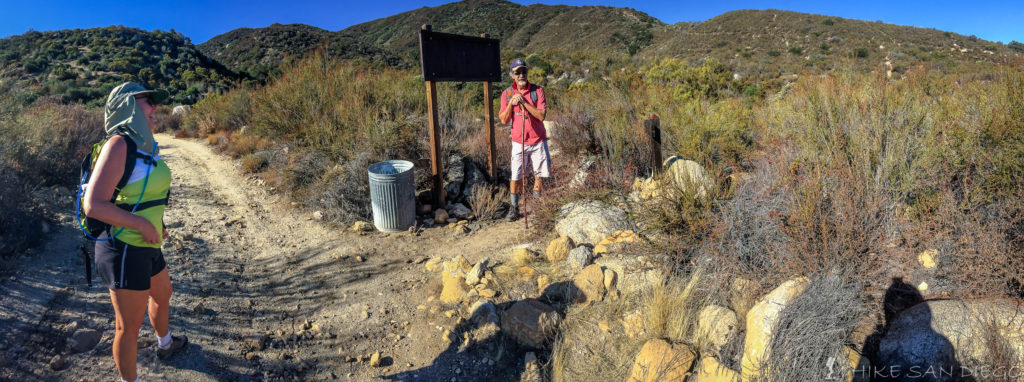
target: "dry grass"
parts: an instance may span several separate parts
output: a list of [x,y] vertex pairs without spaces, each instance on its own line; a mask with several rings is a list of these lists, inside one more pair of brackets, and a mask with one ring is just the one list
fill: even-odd
[[500,186],[496,187],[488,184],[481,184],[474,188],[469,201],[470,207],[474,212],[479,220],[491,220],[501,217],[501,211],[506,202],[509,198],[509,192],[507,187]]

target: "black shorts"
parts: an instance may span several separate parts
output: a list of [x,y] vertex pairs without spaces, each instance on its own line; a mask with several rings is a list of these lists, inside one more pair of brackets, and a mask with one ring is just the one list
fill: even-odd
[[[151,288],[150,279],[166,268],[166,264],[160,248],[140,247],[129,245],[116,239],[105,241],[96,241],[95,246],[95,263],[97,272],[101,277],[105,285],[109,289],[147,290]],[[107,234],[102,234],[100,238],[105,238]]]

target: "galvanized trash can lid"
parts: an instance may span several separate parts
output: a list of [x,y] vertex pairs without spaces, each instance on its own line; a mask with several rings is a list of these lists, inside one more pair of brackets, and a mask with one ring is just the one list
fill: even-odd
[[390,160],[376,163],[368,167],[368,172],[372,175],[392,175],[401,173],[413,169],[413,163],[403,160]]

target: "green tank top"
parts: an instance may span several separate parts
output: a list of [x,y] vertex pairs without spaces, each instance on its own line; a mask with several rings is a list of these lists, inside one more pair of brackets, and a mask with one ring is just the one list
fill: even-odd
[[[145,182],[145,192],[141,199],[142,203],[166,198],[169,191],[171,179],[171,173],[165,162],[158,155],[154,157],[155,165],[148,165],[143,158],[137,159],[133,172],[128,181],[118,194],[114,203],[119,205],[126,204],[134,207],[139,198]],[[160,238],[160,242],[154,244],[146,242],[139,231],[129,228],[124,228],[122,232],[120,226],[112,226],[110,232],[117,233],[116,239],[133,246],[158,248],[162,245],[163,215],[167,204],[161,204],[146,209],[136,210],[135,214],[143,217],[153,224]],[[140,156],[146,153],[139,151]],[[146,180],[148,172],[148,183]]]

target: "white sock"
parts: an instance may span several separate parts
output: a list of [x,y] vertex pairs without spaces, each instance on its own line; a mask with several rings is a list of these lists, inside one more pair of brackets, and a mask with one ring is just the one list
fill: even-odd
[[122,378],[121,381],[122,382],[139,382],[139,378],[137,375],[137,378],[132,381],[129,381]]
[[160,349],[166,350],[170,348],[172,341],[172,337],[170,331],[168,331],[168,332],[165,336],[161,337],[158,336],[158,345]]

